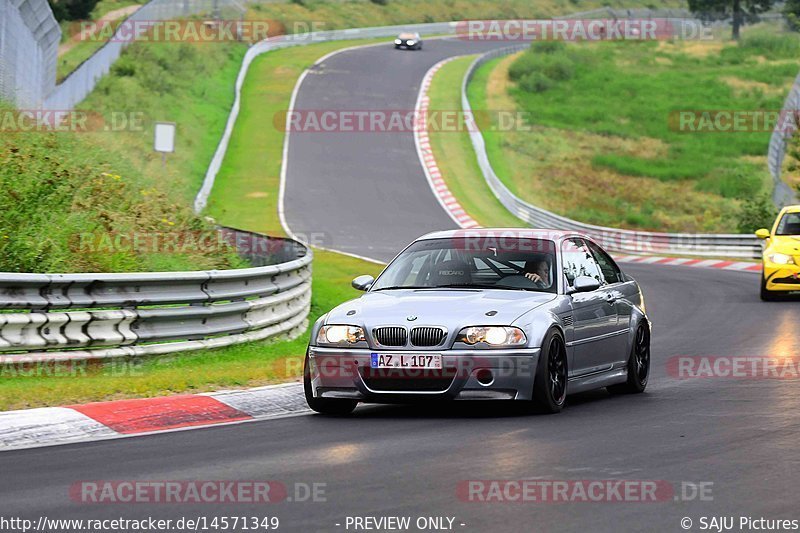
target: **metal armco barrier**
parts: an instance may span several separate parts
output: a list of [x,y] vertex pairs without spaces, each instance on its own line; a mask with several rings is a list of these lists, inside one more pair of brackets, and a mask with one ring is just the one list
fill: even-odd
[[475,122],[471,120],[472,110],[467,95],[467,87],[478,67],[497,57],[508,55],[527,49],[529,45],[523,44],[494,50],[478,57],[470,66],[462,82],[461,96],[463,112],[471,123],[467,127],[480,169],[491,190],[498,199],[511,213],[534,227],[579,231],[591,236],[609,250],[617,253],[650,254],[668,254],[707,257],[761,258],[761,242],[753,235],[741,234],[711,234],[659,233],[617,229],[582,223],[556,214],[535,206],[517,197],[497,176],[488,158],[483,137]]
[[[263,261],[277,257],[289,259],[278,264],[231,270],[118,274],[30,274],[0,273],[0,310],[28,310],[24,312],[0,313],[0,359],[83,359],[176,352],[252,341],[283,334],[295,337],[305,330],[310,307],[312,251],[306,247],[288,239],[274,239],[258,234],[223,228],[223,235],[229,242],[246,241],[249,246],[241,255]],[[11,355],[6,352],[33,352],[37,354]]]
[[781,179],[782,166],[788,143],[798,128],[797,119],[797,114],[800,110],[800,75],[798,75],[793,84],[783,106],[781,113],[782,120],[780,120],[773,131],[770,139],[768,155],[768,165],[775,187],[773,195],[773,201],[779,207],[796,202],[796,195],[789,185]]

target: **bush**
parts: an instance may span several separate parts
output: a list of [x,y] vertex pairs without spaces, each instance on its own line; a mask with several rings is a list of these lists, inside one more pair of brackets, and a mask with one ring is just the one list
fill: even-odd
[[520,81],[522,78],[536,70],[539,64],[539,60],[536,55],[530,52],[526,52],[514,61],[510,66],[508,71],[509,79],[513,81]]
[[554,85],[554,81],[546,75],[541,72],[535,71],[525,76],[520,80],[519,85],[521,89],[527,92],[540,93],[547,91]]
[[528,53],[553,54],[562,52],[566,50],[566,44],[561,41],[534,41],[531,45]]
[[564,81],[573,77],[574,73],[574,65],[573,61],[566,57],[562,56],[554,56],[547,58],[542,67],[542,72],[549,78],[556,81]]
[[369,0],[373,3],[377,5],[384,6],[388,5],[388,0]]
[[749,199],[743,202],[738,213],[738,230],[742,233],[752,233],[761,228],[771,228],[777,214],[777,210],[771,199],[768,195],[761,195]]
[[556,82],[571,79],[575,72],[575,62],[568,52],[564,43],[559,41],[543,41],[533,43],[530,49],[517,59],[509,68],[509,78],[513,81],[517,81],[523,90],[531,92],[542,92],[549,89]]

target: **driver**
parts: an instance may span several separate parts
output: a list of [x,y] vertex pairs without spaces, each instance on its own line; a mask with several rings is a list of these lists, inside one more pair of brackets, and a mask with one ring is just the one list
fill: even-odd
[[549,288],[551,283],[550,280],[550,268],[549,263],[544,257],[532,260],[526,261],[524,268],[524,276],[537,284],[538,287],[543,288]]

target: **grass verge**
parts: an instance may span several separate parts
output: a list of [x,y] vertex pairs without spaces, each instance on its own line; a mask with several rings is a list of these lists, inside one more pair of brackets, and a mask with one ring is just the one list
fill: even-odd
[[669,114],[682,110],[779,110],[799,64],[789,51],[800,46],[800,39],[793,35],[766,37],[762,28],[750,28],[740,43],[603,43],[557,46],[494,61],[481,68],[469,91],[475,108],[522,110],[530,116],[530,131],[486,132],[487,150],[498,175],[518,196],[547,209],[589,223],[636,229],[697,232],[737,232],[742,204],[750,198],[769,193],[772,185],[765,167],[769,131],[707,132],[676,131]]
[[525,224],[505,209],[489,188],[477,164],[474,150],[461,113],[461,81],[475,56],[467,56],[448,62],[434,75],[429,91],[431,113],[447,113],[458,112],[458,122],[454,127],[442,128],[435,128],[432,123],[429,127],[429,137],[437,164],[448,187],[468,214],[484,227],[518,227]]
[[[189,205],[215,149],[233,99],[231,87],[246,46],[229,43],[201,50],[200,46],[182,43],[173,47],[138,45],[130,46],[95,90],[79,107],[90,118],[82,128],[77,120],[69,131],[55,132],[36,131],[14,132],[14,112],[3,113],[9,130],[0,135],[0,270],[15,272],[115,272],[228,268],[244,264],[234,255],[210,249],[171,249],[120,244],[115,236],[141,237],[155,244],[168,233],[187,236],[204,231],[214,232],[212,225],[193,214]],[[169,155],[166,166],[152,149],[153,130],[156,120],[177,123],[176,153]]]

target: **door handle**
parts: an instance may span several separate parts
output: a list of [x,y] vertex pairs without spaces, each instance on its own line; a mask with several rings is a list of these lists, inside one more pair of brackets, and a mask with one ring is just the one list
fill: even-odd
[[616,302],[617,298],[616,295],[610,293],[606,295],[606,301],[610,303],[612,303]]

